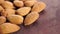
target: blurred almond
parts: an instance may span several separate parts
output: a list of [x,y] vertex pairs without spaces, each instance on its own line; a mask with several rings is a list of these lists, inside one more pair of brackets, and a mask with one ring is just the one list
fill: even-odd
[[0,11],[1,13],[4,9],[1,5],[0,7]]
[[24,19],[22,16],[18,15],[12,15],[6,18],[12,23],[15,24],[22,24],[23,23],[23,19]]
[[36,1],[34,0],[20,0],[23,1]]
[[16,11],[18,15],[25,16],[26,15],[30,12],[31,8],[32,7],[23,7],[21,8],[20,8]]
[[31,13],[27,15],[24,21],[25,26],[26,25],[30,25],[36,21],[39,17],[39,14],[36,12],[31,12]]
[[2,3],[2,6],[7,9],[10,8],[12,8],[10,9],[14,8],[13,3],[9,1],[4,1],[6,2]]
[[6,22],[6,18],[2,16],[0,16],[0,25]]
[[15,0],[14,3],[15,6],[19,7],[23,7],[24,5],[23,1],[17,1]]
[[6,0],[0,0],[0,4],[1,4]]
[[32,10],[32,12],[38,12],[38,13],[45,9],[46,5],[44,2],[36,2],[33,7]]
[[37,1],[25,1],[24,4],[25,2],[25,6],[30,7],[32,7],[35,3]]
[[1,25],[2,32],[5,33],[12,33],[17,31],[21,28],[20,27],[14,24],[9,23],[5,23]]
[[6,9],[0,13],[2,14],[0,15],[7,17],[11,15],[15,15],[15,10],[13,9]]

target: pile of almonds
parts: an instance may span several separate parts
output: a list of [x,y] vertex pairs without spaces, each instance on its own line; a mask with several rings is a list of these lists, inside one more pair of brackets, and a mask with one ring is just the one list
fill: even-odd
[[43,10],[45,9],[46,5],[45,3],[40,1],[39,3],[37,0],[13,0],[11,3],[11,0],[0,0],[0,28],[3,34],[6,34],[15,32],[19,30],[20,30],[20,26],[17,26],[24,23],[25,26],[30,25],[36,21],[39,17],[39,13]]

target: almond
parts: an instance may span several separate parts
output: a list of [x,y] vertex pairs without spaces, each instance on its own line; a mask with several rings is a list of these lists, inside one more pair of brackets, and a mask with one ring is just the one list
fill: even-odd
[[36,2],[33,7],[32,10],[32,12],[38,12],[38,13],[45,9],[46,5],[44,2]]
[[12,33],[17,31],[21,28],[20,27],[14,24],[9,23],[5,23],[1,25],[2,32],[5,33]]
[[34,0],[20,0],[23,1],[36,1]]
[[31,8],[29,7],[23,7],[21,8],[20,8],[16,11],[18,15],[24,16],[28,14],[30,12]]
[[17,1],[15,0],[14,3],[15,6],[19,7],[23,7],[24,5],[23,1]]
[[15,15],[15,10],[13,9],[6,9],[0,13],[2,14],[0,15],[7,17],[11,15]]
[[5,0],[0,0],[0,4],[2,4],[4,1]]
[[10,1],[6,1],[3,3],[2,4],[3,7],[8,9],[9,8],[14,8],[13,3],[9,2]]
[[25,2],[25,6],[30,7],[32,7],[35,3],[37,1],[25,1],[24,4]]
[[1,5],[0,7],[0,11],[1,13],[4,9]]
[[12,15],[6,18],[12,23],[15,24],[22,24],[23,22],[23,17],[19,15]]
[[31,13],[27,15],[24,21],[25,26],[26,25],[29,25],[33,23],[39,18],[39,14],[36,12],[31,12]]
[[6,18],[2,16],[0,16],[0,25],[4,23],[5,21],[6,23]]

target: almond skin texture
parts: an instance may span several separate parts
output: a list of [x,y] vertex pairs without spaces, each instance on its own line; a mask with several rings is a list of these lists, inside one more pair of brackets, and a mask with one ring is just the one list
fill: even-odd
[[7,11],[7,16],[11,15],[15,15],[15,10],[13,9],[5,9],[6,13]]
[[25,1],[24,4],[25,2],[25,6],[30,7],[32,7],[35,3],[37,1]]
[[32,12],[36,12],[40,13],[41,11],[45,9],[46,5],[44,2],[36,2],[33,7],[32,10]]
[[31,13],[27,15],[24,21],[25,26],[26,25],[30,25],[36,21],[39,17],[39,14],[36,12],[31,12]]
[[6,23],[6,18],[2,16],[0,16],[0,25],[4,23],[5,21]]
[[14,8],[13,3],[12,3],[8,1],[4,1],[6,2],[2,3],[2,6],[7,9],[9,8],[13,9],[11,8]]
[[9,23],[5,23],[1,25],[2,32],[5,33],[12,33],[17,31],[21,28],[20,27],[14,24]]
[[4,9],[1,13],[2,16],[7,17],[7,13]]
[[20,0],[23,1],[36,1],[34,0]]
[[4,34],[2,32],[1,25],[0,28],[0,34]]
[[5,9],[5,10],[1,12],[1,15],[5,17],[7,17],[11,15],[15,15],[15,10],[13,9]]
[[19,0],[13,0],[16,1],[21,1]]
[[18,15],[25,16],[26,15],[30,12],[31,8],[32,7],[23,7],[21,8],[20,8],[16,11]]
[[24,5],[23,1],[21,1],[15,0],[14,3],[15,6],[18,7],[23,7]]
[[4,10],[4,9],[1,5],[0,8],[0,12]]
[[0,4],[2,4],[4,1],[5,0],[0,0]]
[[12,15],[8,17],[7,17],[10,22],[14,24],[22,24],[23,22],[23,17],[19,15]]
[[4,33],[2,34],[6,34],[8,33]]

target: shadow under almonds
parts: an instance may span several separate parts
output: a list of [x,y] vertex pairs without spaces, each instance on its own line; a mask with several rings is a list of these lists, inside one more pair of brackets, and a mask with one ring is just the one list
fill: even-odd
[[46,11],[44,10],[40,13],[38,14],[42,15],[46,13]]

